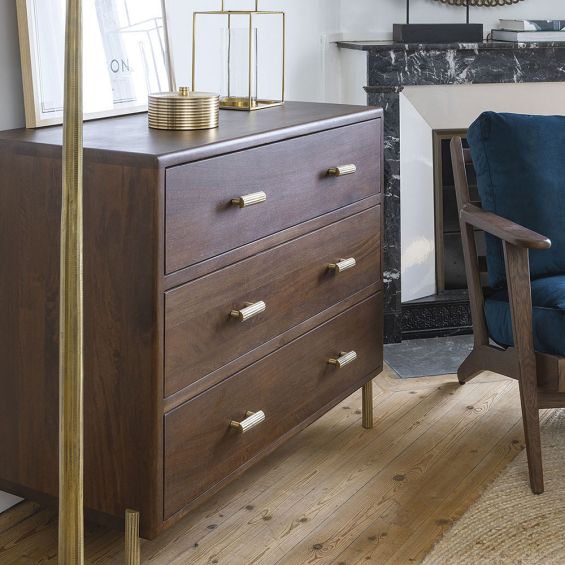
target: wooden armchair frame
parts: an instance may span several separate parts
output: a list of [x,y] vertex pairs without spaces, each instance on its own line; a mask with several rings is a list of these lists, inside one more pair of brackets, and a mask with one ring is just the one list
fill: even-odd
[[[532,320],[532,306],[529,261],[529,249],[543,250],[551,248],[551,241],[543,236],[495,214],[482,210],[479,203],[471,202],[466,167],[472,163],[470,151],[464,148],[460,137],[454,137],[451,142],[451,150],[460,223],[474,334],[474,348],[458,370],[459,383],[464,384],[484,371],[492,371],[518,380],[519,386],[531,488],[535,494],[541,494],[544,490],[539,414],[539,409],[565,407],[565,358],[536,352],[534,348]],[[484,311],[484,297],[481,282],[481,275],[474,230],[482,230],[502,240],[504,252],[514,343],[514,347],[506,349],[490,344]]]

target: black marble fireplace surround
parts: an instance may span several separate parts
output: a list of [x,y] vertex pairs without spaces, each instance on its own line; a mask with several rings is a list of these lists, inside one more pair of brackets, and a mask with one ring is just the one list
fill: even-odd
[[[384,240],[385,320],[385,339],[388,343],[401,341],[403,333],[403,323],[413,326],[408,329],[408,334],[421,317],[423,323],[433,324],[429,317],[440,316],[438,322],[449,325],[449,304],[440,305],[424,300],[421,307],[401,308],[400,258],[400,129],[399,96],[405,85],[433,85],[538,82],[565,82],[565,43],[518,44],[503,42],[488,42],[468,44],[410,44],[375,41],[361,42],[338,42],[341,48],[367,51],[367,85],[368,105],[383,106],[385,115],[385,234]],[[461,302],[455,304],[454,315],[462,316]]]

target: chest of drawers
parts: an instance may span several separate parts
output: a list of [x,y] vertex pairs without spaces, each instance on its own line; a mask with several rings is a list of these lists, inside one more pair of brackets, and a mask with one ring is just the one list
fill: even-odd
[[[127,507],[140,511],[142,536],[154,537],[259,459],[368,382],[382,370],[382,112],[378,109],[290,102],[283,107],[253,114],[224,112],[219,130],[187,133],[149,131],[143,115],[102,120],[85,125],[85,504],[92,519],[118,526]],[[0,305],[3,316],[0,334],[0,489],[44,502],[57,496],[59,231],[61,166],[61,129],[0,132]]]

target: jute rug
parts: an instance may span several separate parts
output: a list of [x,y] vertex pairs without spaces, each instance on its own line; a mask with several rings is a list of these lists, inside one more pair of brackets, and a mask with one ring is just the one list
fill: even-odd
[[555,410],[542,425],[542,445],[544,462],[545,494],[537,496],[532,494],[528,486],[526,455],[524,450],[490,486],[481,497],[443,537],[424,560],[424,565],[565,565],[565,410]]

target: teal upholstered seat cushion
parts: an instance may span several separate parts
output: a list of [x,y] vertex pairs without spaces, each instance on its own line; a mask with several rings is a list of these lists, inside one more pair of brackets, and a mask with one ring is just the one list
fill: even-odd
[[[533,326],[534,346],[537,351],[565,357],[565,275],[558,275],[534,280],[532,282]],[[492,339],[502,346],[513,346],[513,336],[507,290],[498,290],[485,301],[485,312],[489,333]]]
[[[565,273],[565,116],[534,116],[485,112],[469,128],[468,139],[477,176],[478,188],[483,208],[518,223],[551,239],[553,247],[549,250],[535,250],[530,252],[530,266],[532,279]],[[499,240],[487,236],[487,260],[490,287],[497,288],[504,287],[506,277],[502,246]]]

